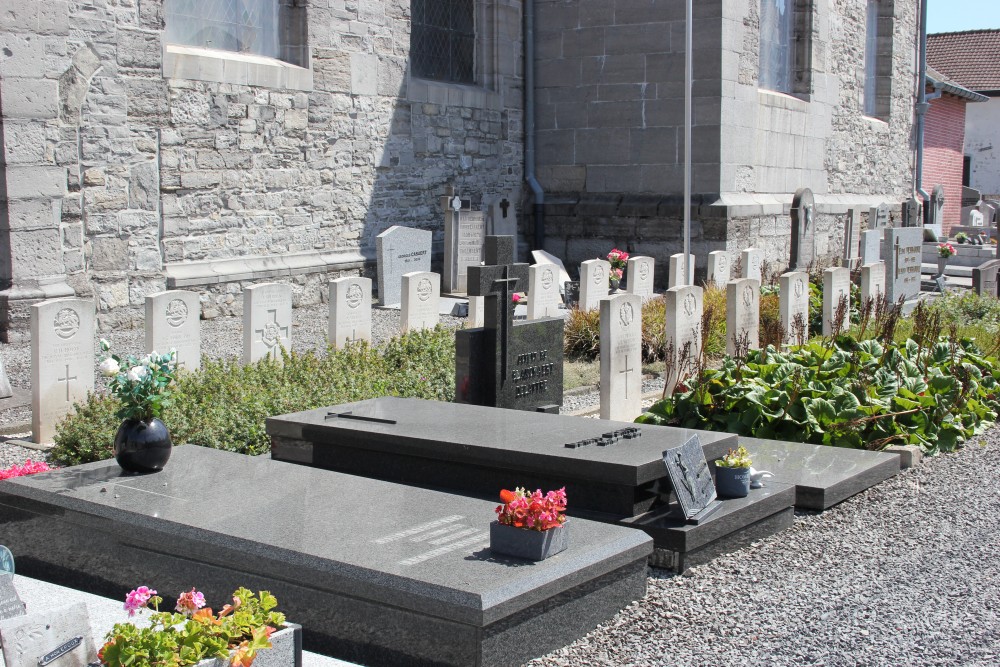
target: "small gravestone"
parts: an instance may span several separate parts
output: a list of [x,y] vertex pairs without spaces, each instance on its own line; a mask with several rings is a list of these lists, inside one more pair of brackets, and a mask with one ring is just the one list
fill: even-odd
[[529,269],[527,319],[534,320],[549,317],[556,317],[560,315],[560,298],[558,280],[558,267],[552,264],[533,265]]
[[748,349],[759,350],[759,320],[760,282],[749,278],[730,281],[727,286],[727,327],[726,354],[732,357],[736,356],[738,349],[742,345],[741,341],[745,339],[748,347],[742,350],[744,354]]
[[402,333],[421,330],[435,327],[439,321],[440,293],[440,275],[430,272],[415,272],[402,275],[402,297],[400,323]]
[[741,278],[751,278],[758,281],[762,281],[762,274],[763,252],[759,249],[751,247],[741,252]]
[[707,267],[707,276],[709,284],[713,284],[717,287],[722,288],[729,282],[731,266],[727,251],[713,251],[708,254]]
[[487,224],[487,235],[499,235],[512,236],[516,238],[518,232],[516,212],[511,196],[506,194],[494,199],[490,206]]
[[979,210],[973,209],[969,211],[968,222],[968,226],[975,227],[985,227],[985,222],[983,214]]
[[360,341],[372,342],[372,279],[361,277],[344,277],[329,282],[329,306],[328,343],[338,349]]
[[566,283],[571,281],[570,277],[566,269],[562,260],[554,255],[543,250],[532,250],[532,257],[536,265],[549,263],[557,266],[559,270],[559,282],[560,290],[563,291]]
[[791,241],[791,268],[795,270],[807,270],[815,260],[815,200],[812,191],[808,188],[801,188],[794,194],[791,211],[792,228]]
[[10,383],[4,367],[2,356],[0,356],[0,399],[13,396],[13,389]]
[[[822,309],[823,321],[823,327],[822,332],[824,336],[839,335],[845,327],[849,326],[850,290],[850,270],[843,268],[831,268],[824,271],[823,305]],[[844,306],[843,321],[837,323],[837,315],[842,303]]]
[[567,308],[574,308],[579,306],[580,300],[580,281],[566,281],[564,284],[564,302]]
[[862,265],[875,263],[881,260],[881,245],[884,232],[883,228],[863,231],[861,237],[861,246],[860,261]]
[[598,308],[600,300],[607,297],[609,292],[609,278],[611,266],[608,261],[599,259],[583,261],[580,268],[580,292],[579,309],[585,311],[590,311]]
[[842,265],[846,268],[853,269],[859,264],[860,254],[860,212],[856,209],[849,209],[846,216],[846,220],[844,236],[844,246],[843,261]]
[[696,286],[684,286],[667,289],[665,295],[666,333],[666,347],[669,356],[665,372],[665,395],[671,395],[679,382],[693,371],[700,359],[701,351],[701,333],[703,306],[703,288]]
[[600,301],[600,419],[620,421],[632,421],[642,413],[642,297],[631,294],[620,294]]
[[456,402],[529,411],[557,412],[563,396],[563,319],[548,318],[520,323],[514,323],[513,293],[524,291],[529,277],[529,266],[514,262],[514,238],[507,236],[489,236],[485,245],[485,265],[469,267],[469,295],[484,297],[485,324],[483,328],[456,331]]
[[486,217],[484,212],[462,207],[460,200],[456,197],[448,201],[445,219],[444,262],[443,288],[447,293],[462,294],[467,293],[468,275],[468,267],[481,264],[483,258],[483,246],[486,235]]
[[862,304],[867,303],[869,299],[876,303],[885,298],[885,289],[886,271],[884,262],[879,261],[875,263],[862,265],[861,270],[860,297]]
[[810,295],[808,274],[804,272],[788,272],[779,277],[779,313],[786,343],[795,344],[803,344],[809,339],[809,299]]
[[70,412],[75,402],[83,402],[94,387],[95,331],[94,304],[91,300],[69,298],[45,301],[31,307],[31,345],[32,431],[35,443],[51,443],[55,434],[55,424]]
[[887,203],[883,203],[878,206],[870,209],[869,218],[869,229],[874,230],[880,230],[888,226],[890,214],[890,208]]
[[376,237],[377,277],[380,302],[381,306],[396,306],[401,303],[401,283],[402,275],[413,272],[429,272],[431,268],[431,254],[433,234],[429,231],[398,226],[392,226]]
[[645,300],[654,297],[654,277],[655,261],[652,257],[638,256],[629,258],[627,263],[626,286],[628,292],[640,297]]
[[182,290],[171,290],[145,296],[145,346],[147,354],[157,350],[161,354],[172,349],[176,351],[175,360],[178,368],[194,371],[199,369],[201,361],[200,300],[198,293]]
[[920,202],[915,198],[911,197],[903,203],[902,212],[903,222],[902,227],[923,227],[923,222]]
[[886,299],[895,305],[900,299],[908,300],[917,296],[920,290],[923,235],[923,228],[887,228],[885,232],[886,284]]
[[484,326],[484,297],[478,296],[468,297],[468,325],[473,328]]
[[98,660],[97,652],[93,639],[86,603],[77,602],[70,605],[45,612],[27,615],[0,621],[0,635],[6,667],[86,667]]
[[939,184],[933,188],[931,196],[930,224],[940,231],[943,228],[945,199],[945,191],[943,185]]
[[268,357],[278,361],[282,359],[281,349],[291,351],[292,297],[291,285],[283,283],[268,283],[245,288],[243,303],[243,362],[249,364]]
[[669,257],[668,274],[668,287],[679,287],[693,284],[694,280],[695,257],[692,253],[688,255],[687,270],[687,276],[685,279],[684,266],[684,253],[677,253]]
[[698,435],[692,435],[683,446],[663,452],[663,460],[667,470],[673,492],[678,502],[682,516],[686,522],[696,524],[708,518],[722,506],[717,499],[715,485]]
[[1000,273],[1000,260],[988,260],[988,261],[973,269],[972,274],[973,288],[976,294],[1000,297],[1000,292],[998,292],[998,273]]

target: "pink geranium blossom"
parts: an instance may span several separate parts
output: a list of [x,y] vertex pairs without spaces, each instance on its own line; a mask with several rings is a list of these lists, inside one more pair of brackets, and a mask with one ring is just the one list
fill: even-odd
[[157,591],[144,586],[141,586],[129,592],[124,603],[124,609],[129,612],[129,616],[134,616],[136,612],[146,607],[149,601],[153,596],[157,595]]
[[206,605],[204,594],[193,588],[188,592],[182,592],[178,597],[178,601],[176,607],[177,612],[189,615]]

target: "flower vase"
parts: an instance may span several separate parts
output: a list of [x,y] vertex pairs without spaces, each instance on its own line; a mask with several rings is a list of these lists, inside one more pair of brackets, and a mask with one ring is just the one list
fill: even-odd
[[615,278],[611,278],[609,282],[610,284],[610,292],[614,293],[618,292],[621,282],[621,280]]
[[568,546],[568,529],[567,524],[544,531],[531,530],[502,524],[494,520],[490,525],[490,549],[493,554],[501,554],[534,561],[540,561],[566,550]]
[[717,466],[716,471],[716,488],[719,496],[733,498],[740,498],[745,497],[749,494],[750,486],[750,468],[734,468],[721,466]]
[[172,451],[172,444],[168,428],[158,419],[154,418],[149,420],[129,419],[124,420],[117,431],[114,442],[114,451],[116,460],[123,470],[128,472],[145,473],[161,471],[168,461]]
[[944,276],[945,270],[948,263],[949,258],[945,257],[939,257],[937,261],[937,276],[935,277],[940,277]]

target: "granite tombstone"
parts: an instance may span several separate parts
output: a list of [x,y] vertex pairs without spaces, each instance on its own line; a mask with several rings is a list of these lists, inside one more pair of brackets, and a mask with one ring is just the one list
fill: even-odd
[[731,265],[727,251],[713,251],[708,254],[707,267],[707,274],[708,282],[719,288],[723,288],[730,280],[730,273]]
[[631,294],[618,294],[600,302],[600,419],[622,421],[632,421],[642,413],[642,297]]
[[145,296],[145,352],[150,353],[157,351],[162,354],[173,348],[176,352],[175,360],[178,368],[189,370],[198,370],[201,364],[200,299],[198,293],[182,290],[171,290]]
[[973,288],[976,294],[983,296],[988,295],[1000,298],[1000,291],[998,291],[998,273],[1000,273],[1000,260],[994,259],[988,261],[973,269],[972,274]]
[[803,272],[787,272],[779,277],[779,313],[786,343],[802,345],[809,339],[809,298],[810,294],[808,273]]
[[400,317],[401,333],[433,328],[438,324],[440,316],[440,275],[432,272],[413,272],[402,275],[402,299]]
[[448,206],[445,222],[444,257],[444,272],[442,285],[445,292],[455,294],[463,294],[467,293],[468,277],[468,267],[481,264],[483,257],[483,246],[486,235],[486,217],[484,212]]
[[924,223],[922,213],[922,205],[916,198],[912,197],[904,202],[902,208],[902,227],[922,227]]
[[558,281],[558,267],[552,264],[542,264],[529,267],[529,275],[527,319],[532,320],[550,317],[559,317],[561,302]]
[[329,293],[328,343],[338,349],[362,341],[372,342],[372,283],[371,279],[357,276],[340,278],[329,282]]
[[433,234],[429,231],[393,225],[376,237],[377,274],[379,298],[381,306],[398,306],[401,302],[401,283],[403,274],[414,272],[431,272],[431,255]]
[[861,237],[861,247],[860,260],[861,264],[872,264],[881,260],[881,246],[884,233],[884,229],[873,229],[862,232]]
[[600,259],[582,261],[580,269],[580,293],[579,310],[590,311],[598,308],[600,300],[605,298],[609,295],[610,282],[609,282],[611,266],[608,261]]
[[727,323],[726,354],[734,358],[739,350],[745,355],[747,350],[754,350],[759,349],[759,320],[760,298],[760,282],[752,278],[731,280],[727,285]]
[[886,203],[881,203],[878,207],[871,207],[869,215],[869,229],[874,230],[880,230],[885,228],[889,225],[890,211],[890,206]]
[[518,232],[516,211],[512,196],[506,194],[494,199],[489,208],[489,217],[487,223],[486,235],[508,235],[516,238]]
[[268,357],[280,362],[282,358],[281,349],[291,351],[292,297],[291,285],[284,283],[267,283],[244,288],[243,309],[243,360],[246,365]]
[[630,257],[627,263],[626,286],[627,291],[646,300],[654,297],[654,277],[655,261],[653,257],[640,256]]
[[917,296],[920,292],[923,233],[922,228],[887,228],[885,232],[886,280],[886,299],[893,304],[901,300],[908,300]]
[[844,267],[824,269],[823,280],[823,304],[822,308],[823,324],[822,332],[824,336],[838,335],[851,324],[849,320],[850,308],[850,271]]
[[808,270],[815,261],[815,198],[810,188],[801,188],[794,194],[791,210],[792,225],[791,244],[791,269],[796,270]]

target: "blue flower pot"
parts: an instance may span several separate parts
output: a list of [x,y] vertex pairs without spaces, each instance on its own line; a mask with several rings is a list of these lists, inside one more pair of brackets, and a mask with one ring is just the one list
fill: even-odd
[[716,471],[716,489],[719,496],[731,498],[740,498],[745,497],[749,494],[750,486],[750,468],[733,468],[717,466]]

